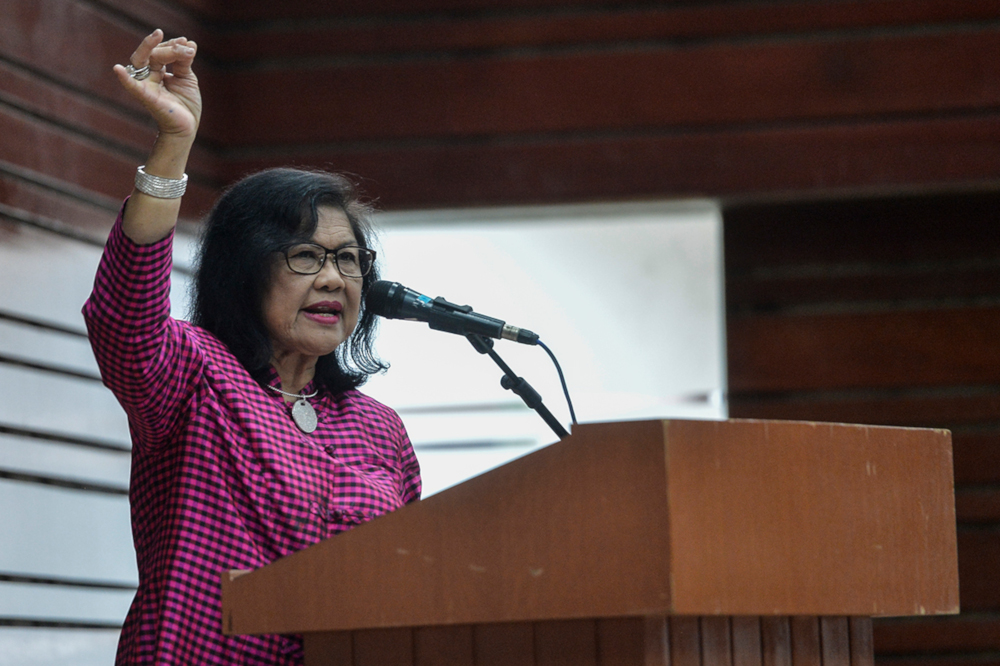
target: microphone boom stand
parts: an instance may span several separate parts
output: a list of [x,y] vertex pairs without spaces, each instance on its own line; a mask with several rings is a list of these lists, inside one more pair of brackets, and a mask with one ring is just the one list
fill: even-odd
[[505,390],[510,390],[521,398],[526,405],[538,413],[560,439],[568,437],[569,433],[544,405],[541,396],[526,380],[517,376],[513,371],[499,356],[493,349],[494,344],[492,340],[484,336],[476,334],[465,335],[472,345],[479,353],[489,355],[505,374],[501,379],[501,385]]

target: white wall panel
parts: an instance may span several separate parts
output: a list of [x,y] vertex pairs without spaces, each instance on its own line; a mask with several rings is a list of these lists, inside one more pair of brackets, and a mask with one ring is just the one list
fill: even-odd
[[98,376],[99,372],[89,341],[85,338],[57,331],[47,330],[38,327],[0,319],[0,355],[10,358],[34,362]]
[[109,666],[114,663],[119,634],[119,630],[87,630],[56,628],[42,628],[0,627],[0,666]]
[[0,303],[3,310],[33,317],[81,330],[85,327],[80,311],[93,286],[93,278],[102,252],[101,248],[58,236],[33,228],[0,221],[0,282],[5,288]]
[[112,442],[129,443],[127,419],[114,396],[99,382],[32,370],[20,367],[0,364],[0,386],[5,386],[4,399],[0,401],[0,423],[22,428],[61,433]]
[[[131,538],[129,507],[127,497],[68,489],[0,478],[0,571],[17,574],[129,584],[137,582],[138,578]],[[9,611],[0,611],[1,617]]]
[[123,623],[135,591],[123,590],[108,590],[50,585],[35,585],[0,582],[0,616],[64,622],[86,622],[118,624]]
[[129,480],[130,456],[129,451],[112,451],[34,438],[0,433],[0,470],[36,475],[87,483],[127,488]]

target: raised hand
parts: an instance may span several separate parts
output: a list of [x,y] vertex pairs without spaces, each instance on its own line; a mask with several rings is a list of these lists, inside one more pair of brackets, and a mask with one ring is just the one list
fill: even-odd
[[[148,110],[158,125],[159,133],[144,166],[144,173],[158,178],[178,181],[184,179],[188,157],[193,145],[201,117],[202,103],[198,81],[191,69],[198,45],[182,36],[163,42],[163,32],[158,29],[146,37],[130,57],[130,68],[115,64],[114,70],[124,88]],[[181,198],[162,198],[151,195],[137,187],[133,192],[123,215],[123,231],[134,241],[141,244],[150,243],[164,238],[176,224],[181,204]],[[137,70],[149,66],[148,77],[142,78]]]
[[183,37],[163,41],[163,32],[158,29],[143,39],[130,58],[130,64],[136,70],[149,66],[149,76],[143,80],[133,77],[132,73],[122,65],[115,65],[114,70],[122,86],[148,110],[158,125],[161,136],[166,135],[193,140],[200,122],[202,107],[201,96],[197,78],[191,69],[197,50],[196,43]]

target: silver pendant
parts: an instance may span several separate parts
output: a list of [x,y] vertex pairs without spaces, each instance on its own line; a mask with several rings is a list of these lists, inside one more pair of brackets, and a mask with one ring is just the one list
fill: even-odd
[[312,406],[305,398],[301,398],[294,403],[292,410],[292,418],[298,428],[305,433],[311,433],[317,428],[317,414]]

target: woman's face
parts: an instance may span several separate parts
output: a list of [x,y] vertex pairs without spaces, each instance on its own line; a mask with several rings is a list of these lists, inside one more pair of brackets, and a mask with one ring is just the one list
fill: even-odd
[[[275,359],[285,359],[291,356],[319,357],[330,353],[351,335],[357,323],[360,306],[362,278],[346,278],[340,275],[331,255],[318,274],[302,275],[291,271],[282,253],[273,265],[271,282],[263,301],[264,322],[270,336]],[[351,225],[343,211],[335,207],[323,206],[317,209],[318,217],[317,227],[311,241],[330,250],[357,244]]]

